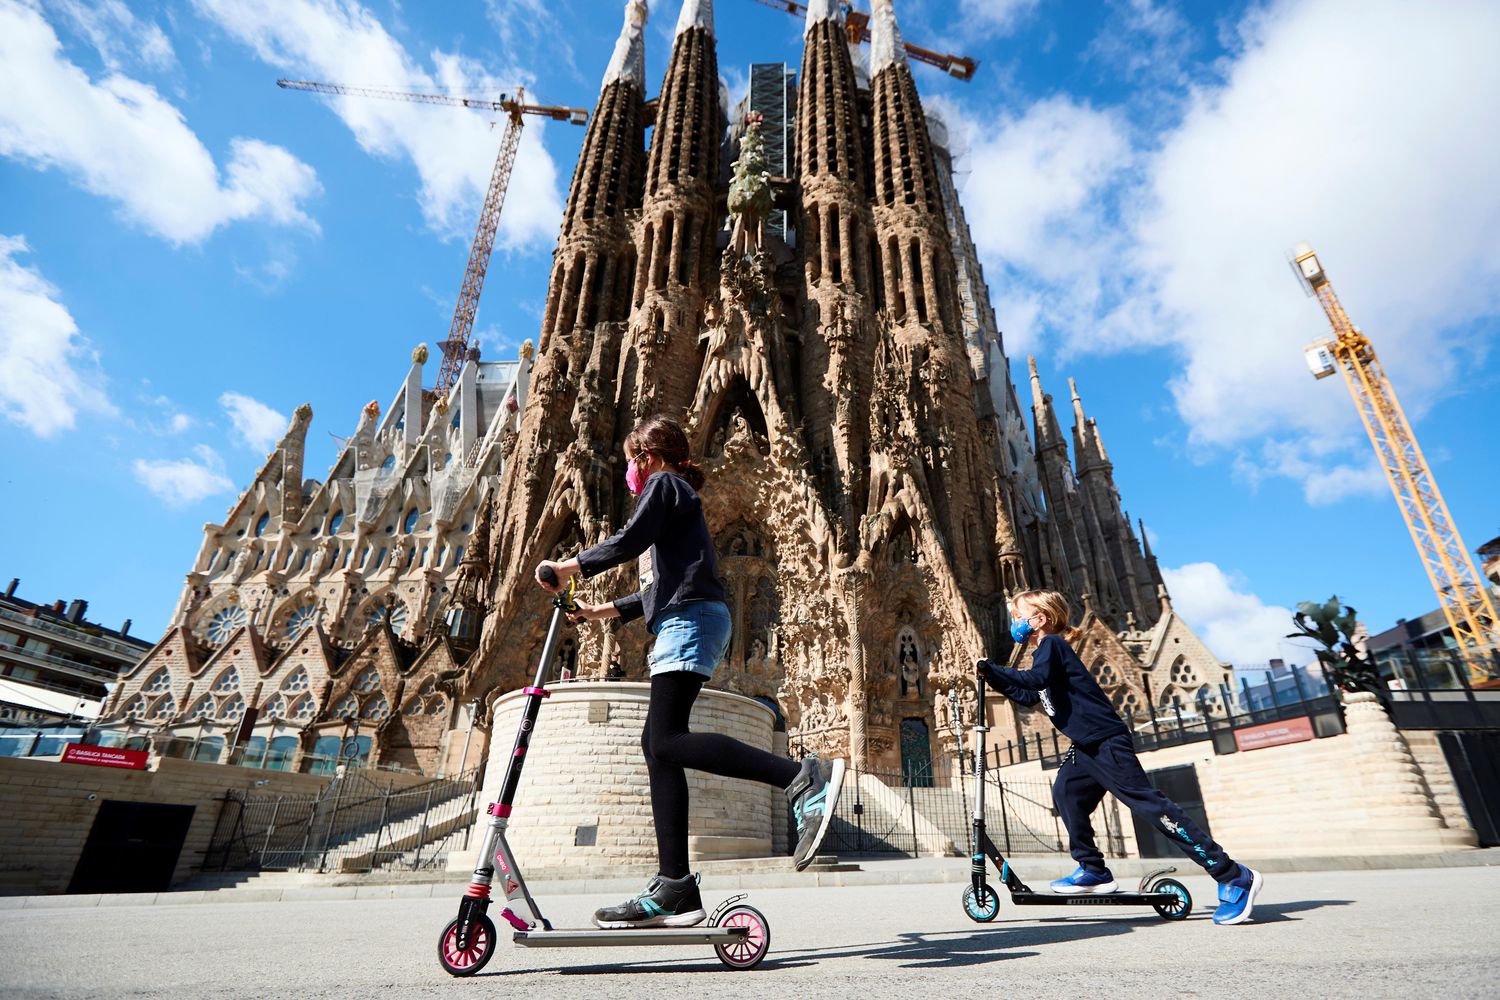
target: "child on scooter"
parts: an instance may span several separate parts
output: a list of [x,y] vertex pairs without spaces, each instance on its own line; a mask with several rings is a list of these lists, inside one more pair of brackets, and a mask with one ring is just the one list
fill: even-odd
[[1026,707],[1040,704],[1056,728],[1073,741],[1053,784],[1054,803],[1070,838],[1070,851],[1079,866],[1073,874],[1050,883],[1057,893],[1112,893],[1118,888],[1095,841],[1090,817],[1107,792],[1163,829],[1172,841],[1219,883],[1219,904],[1214,915],[1215,924],[1236,924],[1248,921],[1264,881],[1260,873],[1233,861],[1182,809],[1150,784],[1136,754],[1131,735],[1101,687],[1070,645],[1078,631],[1070,627],[1068,605],[1063,595],[1054,591],[1028,590],[1013,598],[1015,613],[1010,629],[1012,638],[1033,648],[1030,669],[1009,669],[982,659],[976,665],[976,675],[1004,696]]
[[[752,747],[721,734],[690,732],[688,722],[695,699],[728,649],[732,627],[725,592],[717,573],[717,559],[697,491],[704,483],[704,471],[690,459],[687,439],[679,423],[656,415],[640,423],[625,439],[626,486],[639,500],[630,521],[609,539],[564,561],[540,563],[537,580],[543,588],[554,592],[576,574],[587,578],[644,555],[641,575],[643,590],[601,605],[578,603],[578,619],[644,619],[655,638],[649,657],[651,694],[641,742],[647,764],[660,868],[643,892],[622,904],[597,910],[593,921],[601,928],[694,926],[705,918],[696,878],[689,870],[687,768],[774,785],[785,790],[797,822],[796,868],[803,871],[817,852],[834,811],[843,780],[846,762],[808,757],[798,763]],[[555,586],[541,580],[544,566],[556,573]]]

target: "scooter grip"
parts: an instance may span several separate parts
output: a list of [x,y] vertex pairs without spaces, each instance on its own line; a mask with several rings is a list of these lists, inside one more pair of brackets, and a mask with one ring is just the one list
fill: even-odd
[[550,586],[558,586],[558,579],[556,574],[551,566],[543,565],[538,566],[537,575],[540,580]]

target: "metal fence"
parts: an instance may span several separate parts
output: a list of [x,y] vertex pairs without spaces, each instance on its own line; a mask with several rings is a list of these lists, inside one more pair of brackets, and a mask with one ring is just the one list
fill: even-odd
[[380,868],[418,869],[440,867],[448,850],[466,848],[478,805],[480,768],[452,778],[439,778],[401,789],[366,770],[347,769],[318,795],[249,795],[226,791],[203,870],[274,870],[362,872]]
[[[935,776],[929,771],[882,772],[849,770],[823,849],[829,854],[969,854],[973,812],[973,777],[968,760],[955,760],[949,776]],[[1051,782],[1041,778],[1003,779],[996,771],[986,770],[985,814],[987,833],[1005,853],[1049,853],[1065,851],[1067,838],[1052,801]],[[1111,799],[1105,804],[1103,836],[1106,849],[1120,854],[1125,847],[1117,804]]]
[[[1122,717],[1139,753],[1196,742],[1213,741],[1216,754],[1236,752],[1235,729],[1304,717],[1311,718],[1318,737],[1341,733],[1345,729],[1339,696],[1321,676],[1309,676],[1305,685],[1298,685],[1299,696],[1250,700],[1229,696],[1227,687],[1224,697],[1189,707],[1176,702],[1151,714],[1130,714]],[[1071,743],[1054,730],[1044,736],[1040,731],[1021,741],[1007,740],[989,751],[989,767],[996,768],[1037,759],[1045,770],[1058,768]]]

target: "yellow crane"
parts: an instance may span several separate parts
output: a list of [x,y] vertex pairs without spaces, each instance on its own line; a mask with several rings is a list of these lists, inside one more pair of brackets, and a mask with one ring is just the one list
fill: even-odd
[[468,345],[497,230],[500,215],[524,125],[524,116],[531,115],[582,125],[587,122],[588,112],[583,109],[525,104],[524,88],[518,88],[514,98],[504,95],[494,101],[489,100],[281,79],[276,84],[284,89],[350,96],[360,96],[506,112],[507,122],[480,216],[448,337],[439,343],[443,356],[435,391],[439,396],[445,393],[456,383],[468,353]]
[[[902,42],[910,59],[938,68],[956,78],[965,81],[972,80],[978,65],[977,61],[969,57],[942,53],[912,43]],[[870,41],[870,14],[853,9],[849,3],[845,2],[845,27],[849,42],[856,44]],[[755,0],[764,5],[805,19],[808,11],[807,4],[794,0]]]
[[1292,252],[1294,270],[1309,294],[1318,297],[1335,335],[1305,347],[1305,356],[1312,374],[1320,380],[1341,371],[1397,501],[1472,679],[1478,683],[1491,678],[1490,653],[1500,648],[1500,621],[1490,594],[1477,571],[1370,340],[1350,321],[1313,249],[1303,241]]

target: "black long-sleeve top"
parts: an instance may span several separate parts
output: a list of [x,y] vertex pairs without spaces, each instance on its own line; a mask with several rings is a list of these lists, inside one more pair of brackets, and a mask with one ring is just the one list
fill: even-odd
[[1049,635],[1041,639],[1032,655],[1032,667],[1023,670],[1006,668],[984,660],[987,683],[1011,700],[1025,706],[1041,705],[1057,729],[1076,743],[1087,744],[1128,731],[1101,687],[1069,644],[1061,636]]
[[716,551],[708,531],[699,496],[682,476],[661,470],[648,478],[631,519],[623,528],[602,543],[577,554],[582,574],[586,579],[649,552],[649,561],[641,568],[641,591],[614,601],[621,620],[627,622],[643,616],[651,627],[660,612],[691,601],[726,601],[728,595],[718,577]]

